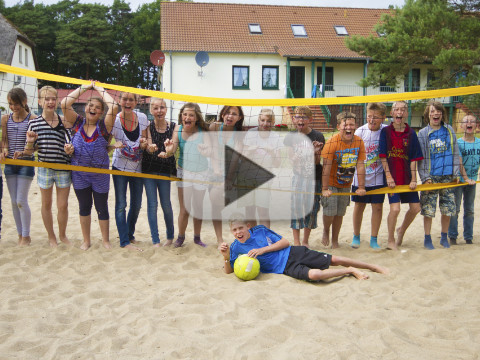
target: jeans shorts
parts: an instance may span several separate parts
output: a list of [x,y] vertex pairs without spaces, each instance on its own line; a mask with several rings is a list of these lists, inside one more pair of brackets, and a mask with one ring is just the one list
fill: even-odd
[[71,171],[59,170],[39,167],[37,177],[37,182],[40,188],[44,189],[48,189],[52,187],[55,182],[57,188],[66,188],[70,187],[71,183]]
[[35,174],[35,168],[32,166],[28,166],[12,165],[6,164],[4,168],[4,173],[6,177],[11,176],[16,176],[28,178],[33,178]]

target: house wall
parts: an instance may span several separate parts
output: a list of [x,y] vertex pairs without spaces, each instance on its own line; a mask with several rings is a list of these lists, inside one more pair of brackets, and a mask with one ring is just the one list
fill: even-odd
[[[195,53],[172,53],[172,61],[167,51],[163,74],[163,91],[179,94],[240,99],[279,99],[287,97],[286,87],[287,77],[287,58],[274,54],[239,54],[213,53],[209,54],[209,64],[202,69],[203,76],[198,75],[201,69],[195,62]],[[364,62],[339,62],[327,61],[325,66],[334,68],[334,86],[333,91],[325,91],[325,97],[362,96],[365,90],[357,84],[364,76]],[[312,70],[313,70],[313,83],[317,85],[317,68],[322,66],[322,61],[314,61],[312,69],[312,60],[290,60],[290,66],[301,66],[305,68],[305,97],[310,97],[312,93]],[[262,69],[264,65],[279,66],[279,90],[262,90]],[[249,66],[249,89],[232,89],[232,69],[234,65],[243,66]],[[245,125],[250,126],[256,125],[259,111],[262,107],[244,107],[245,119]],[[418,128],[424,126],[422,119],[423,109],[412,109],[411,125]],[[200,104],[207,117],[213,119],[219,113],[221,106],[206,104]],[[427,83],[427,77],[428,65],[419,65],[420,73],[420,89],[425,90]],[[276,123],[291,123],[290,119],[282,117],[282,109],[278,107],[273,107],[276,117]],[[173,120],[178,119],[178,110],[184,104],[177,102],[171,102],[172,110],[170,116]],[[378,95],[392,93],[383,91],[378,87],[367,87],[365,95]],[[403,81],[396,89],[397,94],[405,91]],[[436,100],[446,103],[450,103],[450,98],[440,98]],[[174,74],[171,78],[170,72],[171,68]]]
[[[0,107],[2,107],[9,113],[7,97],[8,92],[14,87],[20,87],[24,89],[27,94],[28,104],[32,111],[37,112],[38,106],[38,102],[37,79],[28,77],[15,75],[10,73],[0,73]],[[33,56],[32,47],[17,39],[12,59],[11,66],[17,67],[30,70],[37,70],[35,67],[35,62]],[[21,51],[21,59],[20,56],[20,49]]]

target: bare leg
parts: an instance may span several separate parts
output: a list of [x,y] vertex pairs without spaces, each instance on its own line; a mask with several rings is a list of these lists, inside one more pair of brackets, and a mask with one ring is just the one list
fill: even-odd
[[68,198],[70,190],[70,187],[66,188],[60,188],[56,187],[57,203],[58,214],[57,215],[57,219],[59,230],[59,237],[62,242],[70,246],[70,242],[66,235],[66,230],[68,219]]
[[442,215],[441,216],[441,231],[442,233],[446,233],[448,232],[448,228],[450,223],[450,216]]
[[84,240],[81,246],[79,247],[83,250],[87,250],[90,248],[91,244],[91,240],[90,236],[91,232],[91,215],[87,215],[89,216],[80,216],[80,221],[81,229]]
[[388,274],[389,270],[387,268],[374,264],[372,264],[361,261],[346,257],[332,255],[331,265],[336,266],[353,267],[359,269],[367,269],[379,273],[384,274]]
[[41,212],[44,225],[47,232],[49,243],[51,247],[57,247],[57,241],[56,236],[54,232],[53,225],[52,204],[53,186],[48,189],[44,189],[40,188],[41,194],[41,202],[42,200]]
[[218,245],[222,244],[223,242],[222,222],[221,220],[212,220],[212,222],[217,240]]
[[372,209],[371,230],[371,236],[377,237],[379,232],[379,229],[381,224],[383,213],[383,203],[374,203],[376,204],[372,204]]
[[[353,212],[353,223],[354,235],[360,235],[362,221],[363,219],[363,214],[367,203],[363,203],[355,202]],[[373,220],[373,215],[372,217],[372,222]],[[373,222],[372,225],[373,227]]]
[[300,229],[292,229],[293,238],[294,242],[294,246],[300,246]]
[[259,223],[267,227],[268,228],[270,228],[270,219],[269,210],[268,208],[258,207],[257,206],[257,210],[259,219]]
[[[194,235],[196,235],[200,236],[203,218],[203,203],[205,192],[205,190],[197,190],[193,189],[193,199],[192,203],[193,215]],[[221,220],[220,223],[221,225]]]
[[304,233],[302,245],[308,247],[309,247],[309,239],[311,231],[311,229],[309,228],[304,228]]
[[[430,235],[431,231],[432,222],[433,218],[426,216],[424,216],[424,229],[425,235]],[[447,228],[448,230],[448,227]]]
[[111,245],[109,239],[109,220],[99,220],[99,225],[101,232],[102,237],[102,241],[104,248],[109,249],[111,249]]
[[334,216],[333,222],[332,225],[332,245],[331,247],[332,249],[337,248],[339,247],[338,240],[339,233],[342,225],[343,220],[343,216]]
[[317,269],[310,269],[308,273],[309,279],[314,281],[325,280],[332,278],[337,277],[348,275],[354,275],[357,279],[361,280],[365,280],[369,278],[369,276],[360,270],[353,267],[345,267],[347,268],[327,269],[323,270]]
[[334,218],[334,216],[329,216],[323,215],[323,224],[324,226],[322,240],[322,244],[325,246],[329,246],[330,242],[329,234],[330,232],[330,228],[333,222]]
[[248,223],[249,223],[251,227],[253,227],[257,225],[256,219],[257,207],[255,206],[246,206],[245,209],[245,218],[247,222]]
[[391,204],[390,205],[390,211],[387,218],[388,234],[388,240],[387,249],[389,249],[396,250],[397,248],[395,240],[395,229],[399,213],[400,213],[400,203],[393,203]]
[[419,203],[410,203],[409,205],[409,209],[405,215],[402,225],[396,230],[397,234],[397,246],[401,246],[403,242],[403,238],[406,231],[417,215],[421,210],[420,205]]
[[[184,188],[178,188],[178,193],[179,203],[180,209],[178,217],[178,224],[179,230],[178,235],[185,235],[186,230],[188,223],[188,219],[189,215],[187,211],[184,203],[185,199],[184,194]],[[188,193],[187,191],[187,195],[189,195]]]
[[29,236],[24,236],[26,237],[22,237],[21,244],[19,245],[23,246],[27,246],[31,244],[31,237]]

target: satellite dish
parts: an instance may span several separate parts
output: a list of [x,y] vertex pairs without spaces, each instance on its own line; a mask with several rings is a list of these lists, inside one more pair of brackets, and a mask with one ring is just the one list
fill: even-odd
[[153,65],[156,66],[162,66],[165,61],[165,55],[162,51],[158,50],[154,50],[151,54],[150,56],[150,60]]
[[195,56],[195,60],[197,64],[198,65],[203,68],[203,67],[207,65],[209,61],[209,56],[207,52],[203,51],[198,51]]

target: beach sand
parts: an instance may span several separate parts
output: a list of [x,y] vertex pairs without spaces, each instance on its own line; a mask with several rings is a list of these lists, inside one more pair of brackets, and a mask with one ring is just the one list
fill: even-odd
[[[82,239],[78,216],[78,205],[74,192],[70,192],[68,235],[74,246],[61,245],[54,250],[49,247],[40,213],[40,193],[35,179],[30,192],[30,205],[32,209],[32,244],[28,247],[19,247],[7,189],[4,182],[2,238],[0,245],[0,359],[337,359],[477,359],[480,352],[479,281],[480,238],[476,224],[473,245],[466,245],[460,236],[458,245],[447,250],[439,247],[439,214],[434,221],[432,233],[436,251],[423,250],[423,220],[419,215],[406,234],[402,251],[372,251],[367,244],[370,232],[370,207],[366,210],[361,234],[362,246],[356,250],[348,247],[352,234],[352,205],[348,209],[340,235],[341,248],[330,251],[321,246],[322,226],[313,231],[310,243],[312,248],[387,266],[392,272],[386,276],[369,272],[370,280],[361,281],[348,277],[326,283],[307,283],[283,275],[261,274],[255,281],[245,282],[223,272],[223,260],[217,249],[211,222],[204,222],[202,238],[209,246],[205,248],[194,245],[190,221],[184,248],[152,248],[147,220],[145,194],[136,234],[144,253],[130,252],[120,248],[114,217],[113,183],[110,195],[110,238],[114,248],[109,251],[102,248],[96,213],[92,215],[92,248],[85,252],[79,249]],[[388,204],[385,204],[379,242],[386,247]],[[272,228],[292,241],[289,222],[272,224]],[[165,240],[163,218],[159,209],[160,239]],[[172,201],[178,215],[176,187],[172,186]],[[225,224],[224,238],[232,239]],[[480,215],[478,194],[475,212]],[[399,223],[407,209],[403,205]]]

